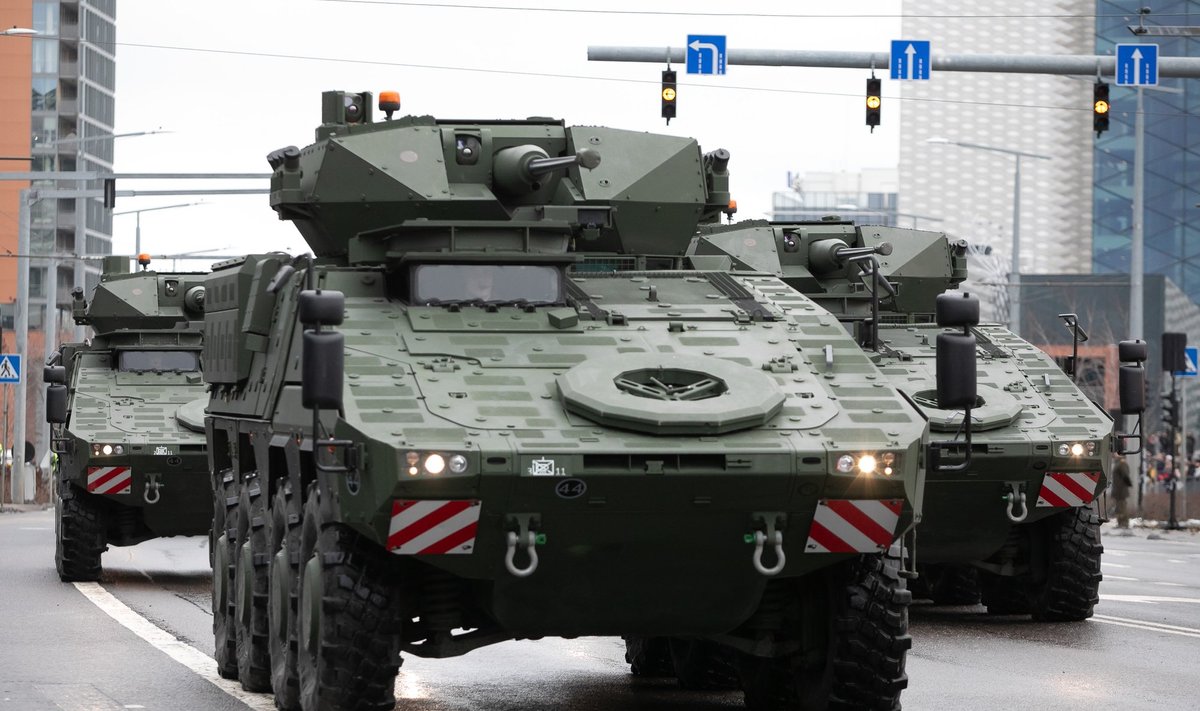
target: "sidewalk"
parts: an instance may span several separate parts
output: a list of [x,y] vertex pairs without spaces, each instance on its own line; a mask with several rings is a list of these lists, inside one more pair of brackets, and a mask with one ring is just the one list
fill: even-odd
[[1118,529],[1114,518],[1101,525],[1102,535],[1108,537],[1135,536],[1152,540],[1163,539],[1191,539],[1200,538],[1200,519],[1178,520],[1180,530],[1167,530],[1167,521],[1162,521],[1132,517],[1130,521],[1130,527],[1126,529]]
[[0,505],[0,514],[19,513],[24,513],[45,510],[53,507],[49,504],[9,504]]

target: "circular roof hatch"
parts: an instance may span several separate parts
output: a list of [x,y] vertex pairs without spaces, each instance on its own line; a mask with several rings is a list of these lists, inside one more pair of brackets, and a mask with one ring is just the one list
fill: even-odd
[[556,380],[566,410],[603,425],[655,435],[705,435],[720,434],[761,426],[778,414],[786,397],[769,375],[726,360],[685,355],[625,354],[591,360],[573,367]]
[[[1020,416],[1023,409],[1021,405],[1013,396],[997,387],[980,383],[977,387],[976,403],[971,412],[973,431],[984,431],[1001,428],[1010,424]],[[957,432],[962,424],[963,410],[946,410],[938,408],[936,384],[930,383],[922,383],[917,390],[910,390],[910,397],[918,405],[929,420],[931,430],[943,432]]]

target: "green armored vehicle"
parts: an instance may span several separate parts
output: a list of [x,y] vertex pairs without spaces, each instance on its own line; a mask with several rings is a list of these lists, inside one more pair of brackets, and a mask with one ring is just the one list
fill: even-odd
[[130,273],[128,257],[106,257],[103,274],[89,304],[78,287],[72,295],[75,323],[92,327],[94,335],[90,341],[63,344],[45,368],[47,412],[56,460],[56,567],[62,581],[96,581],[101,576],[101,554],[109,545],[128,546],[156,537],[205,534],[211,526],[212,512],[203,424],[206,388],[199,372],[205,292],[205,274],[148,272],[149,258],[139,257],[144,270]]
[[[927,475],[923,518],[909,549],[920,563],[922,593],[941,603],[965,604],[983,601],[992,614],[1029,613],[1040,620],[1077,620],[1090,617],[1098,598],[1101,552],[1098,511],[1092,502],[1106,486],[1113,421],[1106,411],[1090,401],[1048,355],[997,324],[974,325],[978,373],[977,396],[964,429],[964,412],[938,408],[934,341],[942,329],[933,322],[935,296],[966,278],[966,243],[951,243],[943,233],[853,224],[835,220],[804,223],[751,222],[705,229],[688,251],[696,267],[772,273],[842,320],[886,378],[927,416],[933,436],[958,442],[948,450],[968,459],[959,465],[939,466],[935,456]],[[886,244],[891,248],[870,262],[850,258],[856,249]],[[1139,391],[1130,383],[1123,396]]]
[[926,420],[885,378],[831,314],[772,275],[677,270],[697,224],[716,222],[729,203],[726,151],[703,154],[694,140],[598,127],[569,127],[559,120],[440,121],[430,117],[390,118],[398,103],[383,95],[388,121],[372,121],[371,95],[328,91],[315,144],[272,152],[272,207],[302,232],[316,256],[256,255],[215,265],[206,315],[205,376],[212,388],[207,424],[214,489],[214,626],[219,669],[251,690],[273,690],[280,709],[390,708],[401,654],[446,658],[509,639],[591,635],[625,636],[635,673],[672,672],[686,686],[742,686],[751,709],[833,701],[852,708],[894,708],[904,687],[908,600],[895,543],[920,514]]

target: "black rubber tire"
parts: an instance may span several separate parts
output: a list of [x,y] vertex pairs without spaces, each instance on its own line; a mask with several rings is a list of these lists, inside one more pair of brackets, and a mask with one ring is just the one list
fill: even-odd
[[90,494],[76,490],[69,482],[59,481],[55,505],[56,541],[55,564],[61,582],[95,582],[100,580],[102,573],[101,554],[107,550],[105,509],[103,503]]
[[[295,711],[300,708],[297,662],[296,608],[297,582],[297,564],[300,554],[300,530],[298,514],[291,509],[292,499],[281,486],[272,501],[269,531],[271,558],[268,565],[268,577],[270,584],[268,607],[268,643],[271,666],[271,685],[274,692],[276,707],[284,711]],[[281,551],[283,555],[282,562],[277,555]]]
[[1009,615],[1028,614],[1030,609],[1028,576],[1004,576],[981,570],[979,576],[982,603],[990,615]]
[[624,637],[626,648],[625,659],[630,665],[630,671],[634,676],[652,678],[661,678],[673,676],[674,672],[668,639],[664,637]]
[[823,577],[828,588],[829,606],[819,611],[802,608],[805,615],[821,614],[829,630],[829,643],[823,666],[806,666],[804,649],[785,657],[766,659],[738,654],[738,668],[747,707],[753,711],[778,711],[782,709],[864,709],[894,711],[900,709],[900,695],[909,682],[905,671],[906,655],[912,644],[908,631],[908,607],[911,602],[911,594],[900,576],[901,562],[898,545],[884,554],[863,555],[832,570]]
[[238,674],[236,640],[236,622],[232,591],[234,583],[234,565],[238,524],[238,501],[236,476],[228,469],[215,474],[214,485],[214,517],[213,528],[210,534],[210,556],[213,568],[212,605],[215,649],[214,654],[220,676],[227,679],[236,679]]
[[981,598],[977,569],[973,566],[962,564],[943,564],[932,567],[930,582],[930,598],[936,605],[977,605]]
[[317,495],[309,495],[302,526],[302,552],[298,606],[298,661],[301,707],[306,711],[381,711],[395,707],[394,685],[399,666],[399,625],[397,585],[392,583],[387,555],[364,544],[352,530],[337,523],[321,525]]
[[669,638],[670,657],[674,673],[681,688],[689,690],[731,690],[740,688],[734,653],[731,649],[710,640]]
[[236,628],[235,643],[239,681],[243,689],[253,692],[271,692],[271,673],[267,635],[268,629],[267,611],[268,591],[268,554],[269,544],[267,528],[266,492],[262,490],[257,476],[248,475],[242,483],[238,500],[238,515],[237,558],[234,562],[234,602]]
[[1044,579],[1030,591],[1030,610],[1037,621],[1080,621],[1091,617],[1095,606],[1099,601],[1098,590],[1102,578],[1101,563],[1103,548],[1100,539],[1100,522],[1098,513],[1091,507],[1078,507],[1056,515],[1042,522],[1037,532],[1046,548],[1047,569]]

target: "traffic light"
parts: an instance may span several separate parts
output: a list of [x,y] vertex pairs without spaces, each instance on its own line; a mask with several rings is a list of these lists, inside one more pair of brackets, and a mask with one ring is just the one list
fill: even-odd
[[867,79],[866,96],[866,125],[870,127],[872,132],[876,126],[880,125],[881,107],[881,80],[873,77]]
[[1163,421],[1165,426],[1172,429],[1178,429],[1181,423],[1180,414],[1180,402],[1176,394],[1174,392],[1164,395],[1163,406]]
[[673,70],[663,70],[662,75],[661,98],[661,116],[665,119],[668,126],[671,119],[676,117],[676,101],[677,97],[676,86],[676,72]]
[[115,178],[104,178],[102,186],[102,190],[103,206],[107,209],[112,209],[115,207],[116,193],[116,185]]
[[1109,95],[1109,84],[1102,82],[1097,82],[1094,86],[1093,109],[1093,129],[1098,135],[1109,129],[1109,114],[1110,110]]

